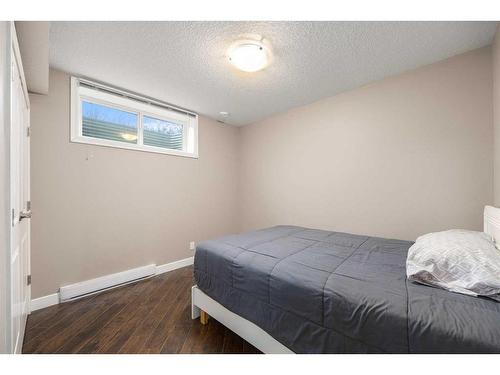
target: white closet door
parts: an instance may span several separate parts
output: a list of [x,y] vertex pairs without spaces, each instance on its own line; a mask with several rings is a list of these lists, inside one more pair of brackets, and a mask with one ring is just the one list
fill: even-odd
[[23,339],[27,316],[29,314],[30,288],[28,276],[30,272],[30,219],[31,214],[30,193],[30,161],[29,118],[29,100],[22,77],[22,66],[19,55],[15,49],[13,42],[12,55],[11,106],[11,204],[12,223],[11,234],[10,279],[11,315],[10,319],[11,329],[11,348],[14,353],[20,353],[22,349]]

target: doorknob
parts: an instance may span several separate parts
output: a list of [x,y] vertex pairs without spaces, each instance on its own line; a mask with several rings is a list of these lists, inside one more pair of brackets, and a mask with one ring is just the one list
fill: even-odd
[[22,211],[20,212],[19,221],[22,221],[24,219],[28,219],[32,217],[32,213],[31,210],[27,210],[29,211]]

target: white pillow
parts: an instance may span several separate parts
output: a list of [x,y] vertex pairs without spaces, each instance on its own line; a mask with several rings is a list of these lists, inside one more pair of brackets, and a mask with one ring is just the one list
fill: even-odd
[[418,237],[414,245],[410,247],[406,263],[408,279],[427,285],[438,287],[454,292],[475,296],[485,296],[500,301],[500,252],[496,247],[491,237],[485,233],[465,230],[449,230],[443,232],[431,233]]

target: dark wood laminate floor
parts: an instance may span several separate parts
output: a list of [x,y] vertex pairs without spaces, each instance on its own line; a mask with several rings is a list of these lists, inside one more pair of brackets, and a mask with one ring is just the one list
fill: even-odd
[[190,313],[190,289],[193,284],[192,267],[186,267],[145,280],[107,291],[75,301],[53,306],[33,312],[28,318],[23,348],[23,353],[260,353],[257,349],[213,319],[205,326],[200,324],[199,319],[191,320]]

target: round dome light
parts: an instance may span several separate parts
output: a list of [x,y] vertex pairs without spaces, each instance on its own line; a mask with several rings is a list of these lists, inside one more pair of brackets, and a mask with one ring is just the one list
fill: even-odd
[[269,55],[267,49],[261,43],[245,41],[235,45],[228,51],[229,61],[237,68],[246,72],[256,72],[266,67],[269,62]]

